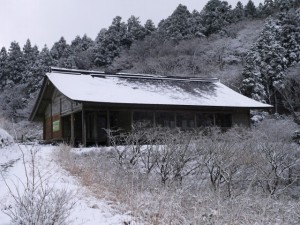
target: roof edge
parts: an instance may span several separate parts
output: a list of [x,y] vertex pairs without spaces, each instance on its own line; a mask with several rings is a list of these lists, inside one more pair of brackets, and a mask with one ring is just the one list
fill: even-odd
[[220,78],[204,77],[198,77],[192,76],[188,77],[178,76],[169,76],[161,75],[149,74],[129,73],[122,72],[112,73],[103,71],[85,70],[75,69],[71,69],[55,67],[50,67],[49,72],[52,73],[60,73],[74,75],[90,75],[93,77],[101,77],[99,78],[108,77],[129,78],[151,79],[162,80],[167,80],[188,81],[192,81],[213,82],[220,82]]
[[43,83],[37,98],[32,111],[28,119],[31,123],[33,121],[35,117],[40,104],[44,95],[48,81],[49,81],[49,78],[46,76],[44,76],[43,81]]

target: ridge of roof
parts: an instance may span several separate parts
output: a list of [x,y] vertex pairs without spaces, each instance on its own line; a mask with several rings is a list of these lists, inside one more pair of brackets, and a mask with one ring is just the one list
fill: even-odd
[[109,73],[102,71],[84,70],[74,69],[70,69],[54,67],[50,67],[50,73],[58,73],[74,75],[89,75],[93,77],[105,78],[107,77],[128,78],[142,79],[159,80],[166,80],[183,81],[187,81],[208,82],[220,82],[219,78],[199,77],[192,77],[172,76],[166,76],[160,75],[132,73],[123,73],[125,72],[117,73]]

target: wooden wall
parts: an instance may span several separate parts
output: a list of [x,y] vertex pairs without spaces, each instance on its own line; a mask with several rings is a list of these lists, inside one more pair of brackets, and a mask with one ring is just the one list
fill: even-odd
[[63,138],[63,126],[62,122],[63,122],[61,117],[64,115],[67,115],[75,111],[80,111],[82,106],[81,104],[76,103],[73,101],[69,99],[56,90],[53,94],[53,96],[51,102],[46,109],[45,113],[44,126],[44,134],[43,136],[45,140],[62,140]]
[[[191,107],[187,108],[183,106],[177,108],[173,107],[165,106],[155,106],[155,108],[150,106],[146,107],[142,105],[128,106],[121,106],[116,104],[106,105],[106,106],[99,104],[94,104],[85,106],[85,112],[104,112],[105,114],[108,112],[113,115],[113,112],[117,112],[118,118],[118,126],[119,126],[126,130],[130,130],[132,121],[133,111],[144,111],[157,112],[164,111],[173,112],[178,114],[184,112],[192,114],[195,116],[195,125],[196,123],[196,113],[211,113],[214,117],[218,114],[230,114],[231,116],[232,125],[240,125],[248,127],[250,126],[250,116],[249,109],[220,108],[215,108],[209,109],[198,107]],[[69,99],[56,90],[53,94],[51,102],[48,106],[45,112],[44,127],[44,140],[63,140],[64,136],[63,125],[63,118],[68,115],[72,113],[81,112],[82,108],[82,104],[77,103]],[[80,118],[76,118],[77,125],[81,127],[81,114]],[[77,137],[81,136],[82,129],[80,133],[76,134]],[[94,123],[90,124],[93,125]]]

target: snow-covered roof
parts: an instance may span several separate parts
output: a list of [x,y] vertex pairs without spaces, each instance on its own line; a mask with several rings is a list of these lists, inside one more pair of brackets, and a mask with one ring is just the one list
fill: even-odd
[[273,106],[264,104],[249,98],[238,93],[221,83],[216,79],[185,78],[145,75],[115,74],[116,75],[102,74],[83,74],[70,71],[66,73],[58,71],[53,71],[46,74],[51,83],[63,94],[71,100],[83,102],[110,103],[133,104],[162,105],[200,106],[219,107],[257,108],[268,108]]

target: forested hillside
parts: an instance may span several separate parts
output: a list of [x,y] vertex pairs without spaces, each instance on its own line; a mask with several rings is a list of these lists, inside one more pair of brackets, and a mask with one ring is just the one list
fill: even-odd
[[0,52],[0,112],[4,117],[16,120],[23,120],[28,117],[45,72],[51,66],[70,68],[102,70],[109,72],[125,71],[130,72],[158,74],[165,75],[218,77],[225,83],[235,89],[257,100],[275,105],[275,112],[289,112],[297,118],[300,108],[300,77],[299,73],[300,51],[300,0],[266,0],[257,6],[250,0],[245,6],[239,1],[236,6],[230,6],[227,1],[209,0],[203,9],[188,10],[186,6],[180,4],[169,17],[165,18],[157,26],[149,19],[142,25],[138,17],[132,16],[125,22],[121,17],[116,16],[109,27],[100,29],[95,41],[86,35],[76,37],[70,44],[62,37],[52,46],[40,49],[36,46],[32,46],[30,40],[22,47],[17,42],[12,42],[8,50],[4,46]]

